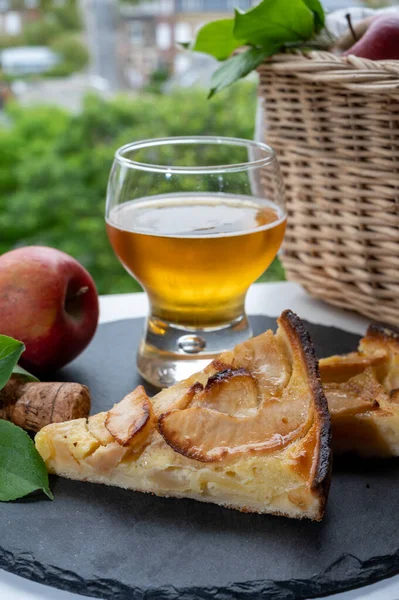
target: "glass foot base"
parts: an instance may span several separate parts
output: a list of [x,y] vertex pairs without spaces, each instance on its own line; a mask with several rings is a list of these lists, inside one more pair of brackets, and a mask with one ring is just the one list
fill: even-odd
[[233,322],[221,327],[208,329],[188,329],[151,317],[147,319],[144,337],[140,344],[137,355],[137,366],[140,373],[146,381],[159,388],[168,387],[202,369],[221,352],[232,348],[252,336],[251,328],[247,317],[244,315]]

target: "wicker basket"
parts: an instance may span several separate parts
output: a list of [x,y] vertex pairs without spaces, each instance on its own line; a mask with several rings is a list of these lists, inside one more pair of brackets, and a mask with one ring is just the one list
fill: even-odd
[[289,279],[299,282],[311,294],[333,304],[355,310],[369,317],[395,325],[399,325],[399,61],[375,62],[354,57],[338,57],[326,52],[313,52],[308,55],[279,55],[260,67],[260,93],[265,102],[265,140],[276,149],[284,175],[288,205],[288,226],[282,259]]

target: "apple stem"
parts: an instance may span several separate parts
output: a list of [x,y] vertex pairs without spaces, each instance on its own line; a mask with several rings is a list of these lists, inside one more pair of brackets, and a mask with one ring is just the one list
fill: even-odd
[[76,292],[75,297],[78,297],[84,295],[89,289],[89,287],[87,286],[83,286]]
[[89,286],[83,286],[78,289],[76,293],[71,293],[68,289],[67,294],[65,299],[64,308],[67,313],[73,317],[78,318],[81,314],[82,308],[81,301],[78,299],[89,291]]
[[358,38],[355,31],[353,26],[351,17],[350,13],[347,13],[345,16],[348,23],[348,26],[353,37],[356,43],[358,40]]

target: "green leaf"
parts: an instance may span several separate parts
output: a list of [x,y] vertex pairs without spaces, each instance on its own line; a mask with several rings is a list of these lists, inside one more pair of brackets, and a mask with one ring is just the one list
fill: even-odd
[[322,5],[319,0],[302,0],[314,14],[315,28],[316,34],[324,27],[325,23],[325,13]]
[[314,14],[302,0],[263,0],[260,4],[245,13],[241,13],[236,10],[235,17],[234,36],[238,39],[245,39],[248,44],[259,45],[268,49],[273,45],[282,46],[283,43],[310,39],[314,32]]
[[37,451],[32,440],[24,430],[7,421],[0,420],[0,501],[8,501],[17,499],[25,496],[36,490],[42,490],[50,499],[54,499],[49,487],[47,470],[43,460]]
[[12,374],[14,374],[22,377],[28,381],[37,382],[40,380],[20,366],[19,365],[15,365],[13,369]]
[[265,58],[274,54],[276,48],[272,49],[268,52],[262,49],[255,48],[251,48],[243,52],[232,57],[224,62],[213,74],[211,80],[211,90],[209,94],[209,99],[216,93],[243,77],[244,77],[262,63]]
[[230,56],[233,51],[244,44],[245,40],[235,38],[233,34],[234,24],[234,19],[222,19],[205,24],[198,32],[197,36],[191,48],[194,51],[207,53],[219,60],[224,60]]
[[4,335],[0,335],[0,389],[2,389],[9,379],[17,362],[25,349],[24,344],[10,337]]

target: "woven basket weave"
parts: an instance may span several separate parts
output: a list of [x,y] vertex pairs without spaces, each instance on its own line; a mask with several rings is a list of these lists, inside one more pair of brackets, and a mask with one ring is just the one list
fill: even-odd
[[376,62],[354,57],[338,57],[326,52],[313,52],[308,55],[280,55],[260,66],[260,93],[265,102],[265,140],[276,149],[285,179],[288,211],[288,224],[282,259],[289,279],[299,282],[311,294],[333,304],[355,310],[369,317],[395,325],[399,325],[399,61]]

